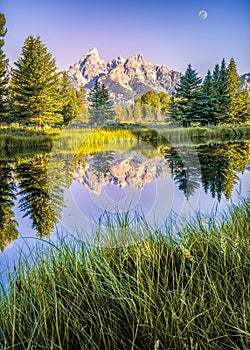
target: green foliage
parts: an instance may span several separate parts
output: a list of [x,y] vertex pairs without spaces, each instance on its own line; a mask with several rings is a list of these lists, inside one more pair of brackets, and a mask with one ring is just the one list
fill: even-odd
[[202,105],[201,116],[200,120],[202,125],[210,124],[211,125],[216,125],[219,123],[220,119],[219,108],[218,103],[218,95],[217,97],[214,81],[212,75],[210,71],[209,70],[203,82],[202,86],[202,90],[201,90],[203,95],[202,97],[203,101]]
[[[26,159],[20,159],[17,161],[16,170],[17,178],[19,182],[19,191],[18,193],[21,197],[19,207],[24,214],[24,217],[29,216],[32,221],[32,227],[35,231],[38,237],[48,237],[59,217],[59,212],[62,206],[62,200],[60,188],[57,186],[57,192],[53,191],[52,184],[54,182],[48,181],[49,161],[49,155],[38,154],[34,157]],[[56,177],[55,169],[50,169],[54,171],[53,176]]]
[[249,103],[250,99],[249,94],[247,90],[241,88],[241,79],[238,73],[237,74],[237,69],[236,64],[233,58],[231,58],[228,68],[227,75],[227,84],[230,101],[228,109],[228,119],[229,123],[236,124],[240,124],[246,122],[249,117]]
[[59,74],[55,65],[55,61],[39,37],[29,36],[25,41],[21,55],[16,64],[17,68],[13,71],[13,75],[11,80],[9,102],[10,100],[10,121],[17,121],[23,124],[31,123],[36,125],[37,130],[43,125],[53,125],[63,120],[61,112],[62,102],[60,97],[59,84]]
[[88,97],[90,114],[90,121],[92,124],[101,125],[108,123],[113,121],[115,116],[115,112],[113,107],[113,103],[110,98],[108,90],[107,90],[103,84],[100,87],[97,79],[93,88],[92,88]]
[[64,124],[68,124],[72,121],[77,118],[77,121],[81,115],[82,117],[86,111],[86,99],[85,92],[83,86],[80,87],[79,92],[74,89],[75,88],[70,86],[70,80],[67,75],[66,71],[64,71],[61,78],[60,87],[60,92],[62,100],[63,105],[62,110]]
[[162,92],[161,91],[158,95],[160,99],[160,109],[166,113],[169,112],[170,99],[170,95],[169,97],[168,93]]
[[[250,348],[249,320],[250,316],[249,300],[250,238],[250,212],[249,203],[244,203],[239,207],[235,207],[217,226],[212,217],[206,225],[202,219],[198,217],[195,223],[189,223],[179,234],[180,240],[174,239],[171,231],[156,232],[141,221],[140,225],[147,238],[132,245],[112,249],[103,247],[89,248],[81,241],[66,242],[62,240],[55,246],[47,245],[50,249],[38,250],[34,253],[31,266],[28,262],[20,263],[8,289],[2,292],[0,307],[0,334],[2,350],[13,349],[85,349],[94,350],[133,349],[137,350],[194,349],[214,350],[237,349],[246,350]],[[126,218],[118,217],[117,225],[130,232],[129,222]]]
[[175,96],[181,99],[178,102],[177,108],[178,114],[180,110],[180,118],[183,126],[190,126],[192,122],[200,122],[200,111],[201,113],[203,103],[202,98],[203,96],[200,89],[202,80],[194,69],[192,69],[191,64],[189,64],[183,76],[181,76],[180,82],[176,87],[176,91]]
[[84,118],[82,119],[86,122],[88,121],[87,118],[88,118],[87,114],[87,110],[86,105],[87,104],[86,97],[85,89],[84,89],[83,85],[81,85],[79,90],[76,92],[77,96],[78,105],[79,111],[79,115]]
[[140,99],[141,103],[146,105],[151,106],[155,108],[160,108],[160,98],[156,92],[154,91],[148,91],[142,95]]
[[169,110],[170,103],[170,99],[168,94],[164,92],[157,93],[150,90],[142,95],[140,98],[136,98],[135,105],[131,106],[132,112],[132,120],[136,122],[141,122],[139,121],[148,122],[155,122],[164,121],[166,117],[166,114]]
[[7,32],[5,28],[6,22],[4,14],[0,13],[0,122],[6,121],[7,106],[6,102],[7,92],[7,84],[8,82],[6,76],[6,68],[8,61],[2,49],[4,45],[4,38]]
[[198,125],[211,125],[230,124],[237,125],[249,122],[250,96],[248,90],[242,88],[240,77],[237,72],[236,64],[233,58],[231,58],[228,68],[224,58],[220,65],[216,63],[212,75],[209,70],[201,85],[201,80],[197,75],[196,71],[189,65],[184,76],[181,77],[180,82],[176,88],[176,93],[173,94],[169,106],[169,110],[172,117],[184,126]]
[[214,69],[213,74],[213,79],[214,83],[215,93],[217,97],[217,102],[218,110],[220,117],[220,122],[226,122],[227,118],[228,110],[230,102],[229,91],[227,81],[227,69],[225,60],[223,57],[223,59],[220,66],[217,64]]
[[49,132],[49,130],[36,132],[32,129],[24,128],[11,127],[13,128],[2,127],[4,128],[0,128],[0,150],[4,150],[10,152],[14,152],[18,153],[18,151],[23,150],[30,150],[34,149],[47,150],[47,151],[51,150],[53,143],[53,138],[57,135],[59,131],[55,129]]
[[18,237],[17,224],[15,218],[15,214],[12,209],[14,202],[16,198],[14,193],[15,185],[14,186],[15,181],[13,169],[13,165],[8,162],[7,160],[5,161],[0,160],[0,250],[4,250],[8,244],[10,244],[12,240],[16,239]]

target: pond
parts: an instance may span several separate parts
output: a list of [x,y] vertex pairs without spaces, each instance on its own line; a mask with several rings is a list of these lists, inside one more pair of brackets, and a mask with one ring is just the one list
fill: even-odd
[[[19,247],[30,249],[37,238],[51,239],[55,240],[58,235],[72,235],[91,244],[95,244],[99,227],[105,235],[106,226],[115,226],[115,222],[124,227],[129,223],[136,237],[139,237],[137,218],[143,218],[144,224],[150,227],[161,227],[172,222],[181,224],[185,222],[184,217],[189,220],[200,213],[205,223],[211,215],[218,216],[226,210],[232,203],[237,204],[243,198],[249,198],[250,180],[249,152],[250,140],[208,140],[198,139],[195,143],[187,138],[180,140],[170,140],[162,135],[158,136],[154,132],[130,133],[126,131],[87,131],[75,130],[63,135],[56,140],[51,150],[41,151],[25,149],[8,152],[0,151],[0,251],[0,262],[2,266],[13,259]],[[107,246],[113,246],[108,240],[104,241]],[[128,240],[126,244],[134,242]],[[120,244],[125,244],[121,239]]]

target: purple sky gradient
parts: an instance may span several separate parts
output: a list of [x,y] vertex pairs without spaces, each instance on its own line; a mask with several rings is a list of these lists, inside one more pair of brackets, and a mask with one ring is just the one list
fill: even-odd
[[[249,22],[250,12],[250,0],[157,0],[153,1],[129,0],[123,1],[105,0],[70,0],[0,0],[0,11],[6,15],[8,33],[4,50],[11,62],[16,61],[20,53],[25,38],[30,34],[35,35],[39,34],[51,53],[56,58],[59,69],[66,69],[80,59],[83,54],[93,47],[97,47],[101,57],[108,61],[120,55],[126,58],[136,53],[143,53],[145,59],[157,65],[164,65],[169,68],[184,72],[190,62],[202,77],[208,69],[212,69],[216,63],[220,63],[224,56],[229,63],[230,57],[234,57],[240,74],[250,72],[250,26]],[[204,20],[200,19],[198,13],[203,9],[208,12],[208,17]]]

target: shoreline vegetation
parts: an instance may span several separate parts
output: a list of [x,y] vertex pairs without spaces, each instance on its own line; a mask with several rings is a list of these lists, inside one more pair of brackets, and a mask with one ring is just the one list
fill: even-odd
[[179,239],[174,238],[169,228],[164,232],[154,231],[142,223],[142,228],[148,232],[144,239],[133,245],[118,248],[88,247],[81,241],[67,243],[62,239],[54,247],[48,245],[50,249],[33,251],[32,261],[21,261],[16,268],[14,275],[10,275],[9,287],[2,286],[0,304],[0,350],[15,349],[83,349],[98,350],[128,349],[141,350],[192,349],[218,350],[233,349],[246,350],[250,348],[250,288],[249,281],[250,259],[250,203],[244,200],[240,205],[231,207],[219,224],[212,217],[206,225],[199,216],[194,223],[189,223],[179,234]]
[[[161,123],[157,124],[153,123],[142,124],[122,123],[118,123],[112,125],[100,128],[95,128],[86,125],[82,126],[76,126],[65,128],[50,128],[37,131],[33,128],[21,127],[0,127],[0,148],[3,150],[10,150],[15,149],[17,150],[30,148],[35,149],[43,149],[47,151],[51,150],[55,141],[60,138],[66,139],[77,138],[88,140],[88,143],[107,143],[113,140],[131,139],[135,139],[140,137],[144,141],[152,141],[161,139],[168,143],[173,145],[182,143],[199,144],[207,144],[208,142],[233,140],[250,139],[250,125],[235,126],[237,127],[230,126],[192,127],[188,128],[178,127],[170,128],[167,124]],[[92,134],[98,137],[91,137]]]

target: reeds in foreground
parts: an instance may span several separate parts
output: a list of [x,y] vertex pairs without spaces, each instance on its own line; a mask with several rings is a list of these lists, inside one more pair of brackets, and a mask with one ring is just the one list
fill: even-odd
[[235,207],[217,226],[212,219],[206,227],[199,218],[196,224],[188,225],[180,234],[180,240],[173,239],[170,233],[154,233],[147,239],[131,246],[116,248],[87,248],[82,242],[67,244],[62,240],[56,248],[36,253],[32,264],[26,263],[20,265],[8,288],[2,291],[0,307],[1,312],[0,325],[0,349],[101,349],[119,350],[124,349],[144,350],[189,349],[223,350],[227,349],[244,350],[250,349],[250,285],[249,281],[250,261],[250,240],[249,203],[245,202],[241,206]]

